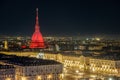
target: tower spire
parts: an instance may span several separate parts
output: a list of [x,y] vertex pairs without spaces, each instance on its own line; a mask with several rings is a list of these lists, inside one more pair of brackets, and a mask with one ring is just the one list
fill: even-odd
[[38,13],[38,8],[36,8],[36,19],[35,30],[36,31],[38,32],[39,30],[39,24]]
[[39,25],[38,14],[38,8],[36,8],[36,25]]

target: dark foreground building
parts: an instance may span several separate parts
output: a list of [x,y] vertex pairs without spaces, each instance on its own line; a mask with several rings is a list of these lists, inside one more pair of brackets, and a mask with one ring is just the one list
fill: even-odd
[[[7,79],[0,79],[0,80],[58,80],[60,79],[63,67],[64,66],[60,63],[52,60],[48,60],[38,59],[34,58],[22,57],[7,55],[0,54],[1,64],[8,65],[8,64],[15,67],[14,69],[15,71],[15,75],[14,73],[15,79],[13,76],[12,78],[10,77],[9,79],[5,78]],[[6,68],[5,70],[7,70]],[[7,71],[6,72],[7,74]]]

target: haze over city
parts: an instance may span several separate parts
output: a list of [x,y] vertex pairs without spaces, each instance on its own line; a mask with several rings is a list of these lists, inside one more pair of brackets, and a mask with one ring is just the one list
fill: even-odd
[[0,34],[3,35],[14,35],[14,36],[18,35],[27,36],[31,36],[33,32],[35,23],[35,10],[37,6],[39,9],[39,15],[40,27],[41,31],[44,36],[51,35],[73,36],[78,35],[82,36],[87,35],[118,35],[119,37],[120,31],[119,33],[120,27],[120,22],[119,24],[120,18],[120,9],[119,11],[120,6],[118,1],[110,0],[109,1],[103,0],[105,1],[97,0],[87,0],[83,1],[77,0],[37,0],[34,1],[29,0],[18,0],[20,1],[12,0],[2,0],[0,3],[0,29],[1,27]]

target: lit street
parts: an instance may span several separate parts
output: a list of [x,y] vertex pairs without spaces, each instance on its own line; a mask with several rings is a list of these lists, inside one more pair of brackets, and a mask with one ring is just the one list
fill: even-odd
[[109,75],[105,75],[95,74],[86,73],[75,71],[77,72],[71,71],[66,70],[68,71],[64,72],[63,76],[63,80],[118,80],[116,78]]

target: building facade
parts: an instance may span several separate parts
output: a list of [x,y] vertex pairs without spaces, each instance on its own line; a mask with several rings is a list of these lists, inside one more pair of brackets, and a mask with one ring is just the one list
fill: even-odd
[[50,59],[58,61],[64,64],[64,68],[71,68],[75,70],[76,71],[82,71],[87,72],[100,74],[104,74],[109,75],[107,74],[114,76],[120,76],[120,59],[116,60],[114,58],[112,59],[98,58],[90,56],[86,56],[78,54],[72,55],[66,54],[68,55],[61,54],[57,54],[45,53],[44,58],[46,59]]
[[62,66],[58,65],[45,65],[41,66],[24,66],[20,67],[22,66],[16,68],[16,80],[59,80],[61,76],[60,73],[62,73]]
[[0,80],[15,80],[15,68],[13,66],[9,65],[0,65]]

